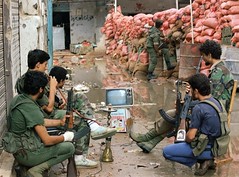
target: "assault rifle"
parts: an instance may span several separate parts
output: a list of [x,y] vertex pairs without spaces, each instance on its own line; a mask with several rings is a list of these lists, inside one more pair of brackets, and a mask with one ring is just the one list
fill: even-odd
[[[72,102],[73,98],[73,90],[71,87],[71,89],[67,91],[68,95],[67,100],[67,106],[66,115],[70,115],[69,116],[66,120],[66,130],[71,131],[73,130],[73,103],[72,105],[73,101]],[[77,177],[77,170],[74,158],[74,155],[69,158],[68,157],[67,172],[67,177]]]
[[[175,117],[172,117],[167,114],[163,109],[160,109],[159,112],[163,119],[170,123],[174,125],[174,130],[168,133],[167,132],[167,137],[177,136],[176,137],[176,142],[185,141],[186,137],[186,119],[188,115],[189,108],[194,106],[197,102],[191,102],[191,97],[188,92],[185,95],[183,105],[182,102],[182,98],[181,93],[179,90],[179,85],[183,84],[184,83],[180,80],[179,79],[176,83],[177,87],[176,109],[176,112]],[[201,56],[197,67],[196,68],[196,73],[197,75],[200,71],[201,64],[203,57]]]
[[179,119],[180,121],[180,125],[179,125],[177,134],[176,138],[176,142],[185,141],[186,139],[186,120],[189,108],[190,107],[191,97],[187,91],[184,98],[184,101],[181,111]]
[[159,112],[162,118],[168,122],[174,125],[174,127],[173,131],[172,131],[168,133],[167,134],[168,139],[170,137],[175,136],[176,132],[177,134],[177,129],[179,125],[179,118],[182,107],[181,102],[181,98],[182,96],[180,91],[179,90],[179,82],[176,82],[177,87],[177,91],[176,106],[176,110],[175,114],[176,113],[175,117],[172,117],[167,114],[163,109],[160,109]]
[[[180,91],[179,90],[179,85],[183,84],[184,83],[180,80],[179,79],[176,83],[177,87],[177,91],[176,106],[176,112],[175,117],[172,117],[167,114],[163,109],[160,109],[159,112],[163,119],[170,123],[174,125],[174,127],[173,131],[172,131],[167,134],[167,138],[168,137],[176,136],[176,142],[180,141],[184,141],[186,136],[186,132],[185,128],[186,124],[186,119],[190,106],[191,100],[191,96],[187,93],[186,93],[184,98],[184,102],[182,105],[182,96]],[[177,137],[176,135],[177,133]]]

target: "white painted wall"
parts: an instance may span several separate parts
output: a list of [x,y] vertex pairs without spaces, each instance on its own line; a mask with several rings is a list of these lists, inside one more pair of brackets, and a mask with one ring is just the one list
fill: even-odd
[[[104,23],[109,9],[113,7],[108,4],[114,4],[115,1],[113,0],[110,1],[105,4],[101,1],[96,2],[92,1],[91,2],[82,0],[77,0],[79,1],[70,4],[69,8],[70,14],[71,36],[71,43],[73,44],[82,42],[84,39],[97,44],[97,49],[105,49],[104,38],[105,37],[101,34],[100,30]],[[175,0],[149,0],[151,1],[145,0],[117,0],[117,5],[121,5],[122,13],[126,15],[130,14],[145,13],[149,13],[153,14],[157,12],[176,7],[176,3]],[[55,6],[57,11],[64,11],[64,3]]]
[[21,61],[21,75],[25,73],[28,69],[27,64],[27,55],[29,51],[37,48],[40,49],[47,51],[47,31],[46,25],[47,27],[46,12],[46,6],[42,0],[21,0],[20,3],[20,39]]
[[70,6],[70,15],[71,35],[71,43],[73,44],[82,42],[83,40],[87,40],[91,42],[94,42],[95,40],[95,29],[96,17],[95,13],[96,7],[95,2],[88,2],[84,3],[72,3]]

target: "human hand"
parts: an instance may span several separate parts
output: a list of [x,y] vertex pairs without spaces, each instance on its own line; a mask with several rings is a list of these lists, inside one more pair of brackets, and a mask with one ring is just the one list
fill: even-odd
[[64,140],[64,142],[68,141],[72,141],[74,137],[74,133],[69,131],[67,131],[63,134]]
[[54,77],[50,76],[50,88],[56,88],[58,83],[55,77],[53,76]]
[[65,126],[66,120],[67,119],[71,118],[70,117],[70,115],[65,115],[60,121],[60,126]]
[[59,109],[64,109],[66,105],[66,102],[64,100],[63,102],[59,107]]
[[191,88],[189,84],[187,82],[186,89],[185,90],[187,94],[189,94],[191,90]]

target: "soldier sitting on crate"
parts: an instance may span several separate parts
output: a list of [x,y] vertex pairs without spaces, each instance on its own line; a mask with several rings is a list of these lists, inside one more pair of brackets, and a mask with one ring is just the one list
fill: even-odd
[[[230,72],[225,66],[224,62],[219,59],[222,53],[221,46],[216,42],[212,40],[208,40],[201,45],[199,49],[201,53],[206,64],[210,64],[211,66],[209,77],[212,89],[212,95],[213,97],[222,101],[225,103],[225,107],[228,111],[232,91],[233,83],[233,78]],[[132,132],[130,134],[131,139],[137,142],[137,144],[144,152],[148,153],[171,132],[174,127],[174,125],[166,121],[161,117],[156,123],[155,121],[154,127],[145,134],[143,134]],[[168,112],[166,113],[172,117],[175,117],[175,109],[166,111]]]
[[[112,136],[116,133],[116,129],[100,126],[96,122],[90,121],[80,120],[82,121],[76,121],[79,132],[84,126],[89,126],[91,132],[86,136],[80,139],[76,143],[76,153],[75,157],[76,165],[83,167],[87,167],[92,168],[97,167],[97,162],[90,160],[86,158],[89,146],[90,137],[95,140],[104,138]],[[63,67],[57,67],[52,70],[52,75],[48,76],[49,80],[49,84],[44,90],[44,94],[42,98],[37,100],[37,102],[44,111],[44,116],[54,119],[62,119],[67,111],[64,110],[56,109],[55,104],[55,96],[57,88],[63,86],[66,78],[67,72]],[[29,70],[39,71],[44,72],[47,68],[47,62],[50,57],[47,53],[41,50],[36,49],[28,52],[28,66]],[[80,112],[84,112],[86,117],[90,115],[94,116],[93,108],[81,105],[90,105],[89,101],[85,95],[76,95],[78,108],[76,109]],[[23,85],[25,78],[25,73],[17,81],[15,87],[18,93],[24,93]]]

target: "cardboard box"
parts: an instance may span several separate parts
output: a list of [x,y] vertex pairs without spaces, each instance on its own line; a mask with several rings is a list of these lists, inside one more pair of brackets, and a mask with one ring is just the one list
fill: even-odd
[[117,108],[117,111],[116,112],[112,112],[111,115],[111,126],[112,128],[116,128],[117,130],[117,132],[125,132],[127,131],[126,124],[127,119],[130,117],[130,113],[128,109],[126,108]]

